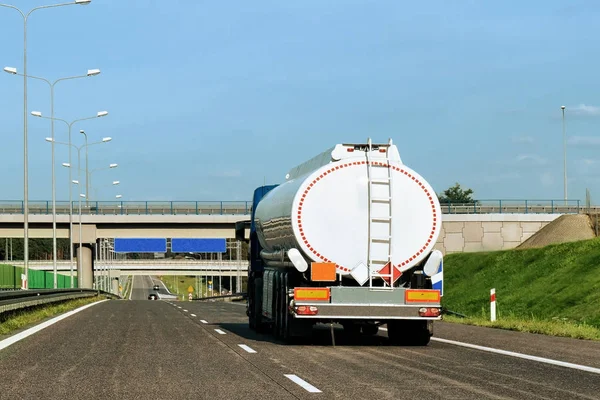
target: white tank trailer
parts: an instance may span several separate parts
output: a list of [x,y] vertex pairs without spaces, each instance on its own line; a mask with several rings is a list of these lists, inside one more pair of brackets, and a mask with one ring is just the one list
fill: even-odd
[[[381,325],[387,325],[388,338],[395,344],[426,345],[433,333],[433,321],[441,319],[441,298],[443,294],[443,257],[441,251],[434,249],[442,224],[442,214],[436,193],[425,179],[412,169],[403,164],[398,150],[391,140],[385,144],[373,144],[370,139],[364,144],[339,144],[289,171],[283,184],[259,187],[255,190],[250,225],[250,262],[248,286],[248,314],[250,327],[259,331],[272,330],[274,335],[286,340],[308,335],[315,323],[339,323],[352,335],[375,335]],[[243,235],[244,224],[239,224],[238,236]]]

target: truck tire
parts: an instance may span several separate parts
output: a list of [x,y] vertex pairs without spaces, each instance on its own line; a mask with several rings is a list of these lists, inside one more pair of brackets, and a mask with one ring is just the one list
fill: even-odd
[[255,290],[254,309],[255,331],[259,333],[265,333],[265,324],[262,317],[262,302],[263,282],[263,278],[261,277],[255,279]]
[[272,328],[272,334],[275,338],[279,338],[280,321],[281,317],[280,308],[280,295],[279,288],[280,278],[280,274],[277,270],[273,275],[272,286]]
[[426,346],[429,342],[432,335],[431,331],[432,327],[431,321],[420,321],[408,320],[402,321],[398,320],[388,321],[387,327],[388,329],[388,337],[392,345],[419,346]]

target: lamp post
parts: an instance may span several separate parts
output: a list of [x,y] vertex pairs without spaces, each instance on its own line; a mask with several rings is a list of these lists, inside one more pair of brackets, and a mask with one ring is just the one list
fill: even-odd
[[[70,2],[36,7],[25,13],[20,9],[12,5],[4,4],[0,3],[0,7],[13,9],[19,12],[23,19],[23,33],[24,37],[23,48],[23,76],[24,80],[23,111],[23,121],[24,126],[23,137],[24,147],[23,145],[24,162],[24,166],[23,170],[24,174],[24,274],[28,277],[29,261],[29,250],[28,241],[29,235],[28,228],[29,224],[28,173],[28,146],[27,91],[27,24],[29,16],[36,10],[79,4],[84,5],[91,3],[91,0],[75,0]],[[28,289],[28,278],[25,285],[25,289]],[[56,280],[56,271],[55,278]]]
[[[88,205],[90,196],[89,195],[89,186],[90,186],[89,182],[91,173],[97,171],[116,168],[118,167],[118,164],[114,163],[108,164],[110,165],[106,168],[100,168],[90,171],[89,172],[88,153],[86,149],[86,165],[85,169],[86,173],[85,172],[86,182],[86,188],[85,192],[86,198],[86,205],[87,203]],[[88,138],[86,133],[84,130],[80,130],[80,133],[85,136],[85,141],[87,144]]]
[[[94,172],[102,171],[117,168],[119,164],[115,163],[111,163],[108,167],[100,168],[93,169],[86,173],[86,179],[89,179],[90,182],[89,187],[92,188],[92,193],[93,191],[93,182],[92,177]],[[87,194],[85,195],[89,197],[89,193],[85,193]]]
[[[31,115],[44,119],[57,120],[65,123],[68,127],[69,162],[68,160],[69,167],[72,163],[71,158],[71,132],[73,124],[81,121],[103,117],[109,114],[107,111],[101,111],[96,114],[96,116],[92,116],[75,120],[69,123],[69,122],[63,119],[43,116],[41,112],[32,110]],[[69,183],[69,219],[70,257],[71,287],[72,289],[74,287],[73,272],[73,246],[72,229],[73,225],[72,220],[73,211],[72,190],[72,185]],[[71,168],[69,168],[69,182],[72,182],[72,175]],[[55,190],[55,182],[53,182],[53,193]],[[54,145],[54,138],[51,138],[53,142]]]
[[564,179],[564,196],[565,206],[567,206],[567,201],[568,197],[567,190],[567,175],[566,152],[566,142],[565,119],[565,106],[561,106],[562,114],[562,119],[563,141],[563,149]]
[[[81,188],[80,184],[81,180],[81,149],[90,146],[99,144],[106,143],[113,139],[109,137],[104,137],[101,141],[85,144],[79,147],[69,143],[65,142],[60,142],[55,140],[51,138],[46,138],[46,141],[68,146],[73,147],[77,150],[78,156],[78,180],[70,182],[77,184]],[[81,198],[85,198],[85,194],[81,193],[81,190],[79,190],[79,244],[78,267],[78,276],[79,282],[81,281],[82,271],[83,271],[82,256],[82,215]],[[63,166],[68,166],[71,171],[72,168],[72,163],[64,163]],[[73,202],[70,200],[71,204]],[[70,236],[72,237],[72,233]]]
[[[55,148],[53,143],[52,146],[51,166],[52,182],[52,219],[53,241],[53,264],[54,280],[53,287],[57,289],[57,244],[56,221],[56,203],[55,180]],[[60,78],[52,82],[44,78],[31,75],[26,76],[29,78],[40,80],[48,84],[50,88],[50,92],[51,118],[54,118],[54,87],[58,82],[63,81],[95,76],[100,74],[100,69],[89,69],[86,75],[80,75]],[[4,71],[10,74],[21,76],[25,75],[18,73],[17,68],[11,67],[5,67]],[[51,120],[51,137],[55,139],[54,128],[54,119]]]

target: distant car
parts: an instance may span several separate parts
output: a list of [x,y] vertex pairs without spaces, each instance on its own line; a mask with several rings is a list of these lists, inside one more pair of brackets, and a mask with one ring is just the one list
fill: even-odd
[[158,299],[158,295],[154,293],[151,293],[150,295],[149,293],[148,300],[156,300]]
[[160,289],[159,285],[155,284],[153,287],[153,291],[154,290],[158,291]]

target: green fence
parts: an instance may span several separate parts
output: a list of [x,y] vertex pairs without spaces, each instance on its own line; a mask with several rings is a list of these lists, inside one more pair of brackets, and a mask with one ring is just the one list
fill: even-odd
[[[21,277],[24,271],[23,267],[18,267],[7,265],[0,265],[0,289],[20,289],[22,284]],[[28,274],[29,288],[34,289],[53,288],[54,284],[54,274],[50,272],[30,269]],[[70,276],[68,275],[57,274],[57,288],[70,288]],[[74,286],[77,287],[77,277],[74,277]]]

